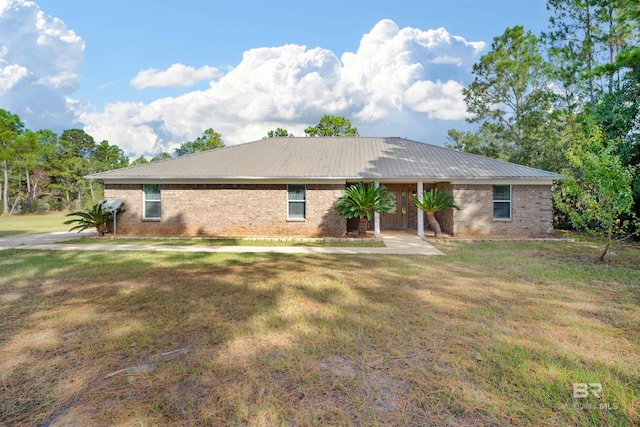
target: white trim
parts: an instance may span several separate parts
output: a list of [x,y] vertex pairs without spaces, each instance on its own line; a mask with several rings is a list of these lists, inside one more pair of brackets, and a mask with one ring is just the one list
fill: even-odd
[[149,178],[103,179],[104,184],[114,185],[125,184],[146,184],[150,183],[175,184],[185,184],[189,185],[194,184],[200,185],[205,184],[239,185],[248,184],[252,185],[271,184],[283,184],[287,185],[293,182],[300,184],[314,184],[337,185],[345,185],[347,180],[341,179],[295,179],[295,181],[291,179],[194,179],[190,178],[186,179],[163,179],[154,177],[153,179]]
[[509,179],[491,179],[487,180],[469,179],[457,179],[450,181],[450,184],[455,185],[467,184],[474,185],[551,185],[555,182],[551,179],[525,179],[521,180]]
[[[142,217],[143,221],[157,221],[161,220],[162,216],[162,184],[156,183],[152,183],[146,182],[148,183],[143,184],[142,191],[142,196],[143,194],[142,200],[143,204],[142,209]],[[158,202],[160,205],[160,216],[156,217],[146,217],[146,202]],[[146,198],[145,185],[158,185],[159,189],[160,199],[153,199],[147,200]]]
[[[492,193],[492,216],[493,221],[500,221],[507,222],[512,221],[513,217],[512,213],[513,197],[513,192],[512,185],[508,185],[509,189],[509,200],[495,200]],[[495,218],[495,202],[504,203],[509,202],[509,218]],[[507,186],[507,184],[496,184],[495,186]],[[493,185],[492,187],[492,191],[493,193]]]
[[[288,183],[287,186],[287,222],[302,222],[306,221],[307,214],[306,203],[307,205],[306,192],[307,194],[306,184],[298,183]],[[300,185],[304,186],[304,200],[289,200],[289,187],[293,185],[300,186]],[[295,203],[301,203],[304,207],[304,216],[301,218],[291,218],[289,209],[292,202]]]

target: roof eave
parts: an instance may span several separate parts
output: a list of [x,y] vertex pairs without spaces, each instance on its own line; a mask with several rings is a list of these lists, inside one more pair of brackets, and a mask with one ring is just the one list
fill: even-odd
[[504,183],[508,182],[550,184],[554,181],[564,179],[563,175],[547,176],[498,176],[476,177],[419,176],[397,177],[349,176],[325,177],[321,176],[275,176],[271,177],[263,176],[136,176],[109,176],[89,175],[84,177],[88,179],[100,180],[106,183],[136,184],[153,183],[161,182],[166,183],[236,183],[241,182],[254,183],[323,182],[327,183],[360,181],[373,182],[406,183],[427,182],[431,183],[446,182],[454,184],[476,184],[481,183],[486,184],[494,182]]

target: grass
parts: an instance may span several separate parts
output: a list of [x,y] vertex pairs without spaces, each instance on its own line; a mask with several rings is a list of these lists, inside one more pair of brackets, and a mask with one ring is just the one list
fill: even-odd
[[[219,254],[120,252],[115,256],[92,252],[0,250],[0,391],[0,425],[245,425],[256,426],[307,425],[408,425],[619,426],[640,425],[640,248],[622,244],[606,264],[597,262],[598,249],[587,243],[443,243],[436,244],[447,257],[351,255]],[[602,383],[601,398],[573,399],[573,383]]]
[[53,212],[48,214],[0,215],[0,237],[4,237],[23,234],[41,233],[63,231],[68,231],[70,227],[62,223],[69,218],[65,218],[66,212]]
[[348,241],[301,239],[288,240],[280,239],[246,239],[224,238],[156,238],[152,239],[140,238],[80,238],[63,242],[67,244],[85,244],[138,245],[171,246],[296,246],[319,247],[385,247],[384,243],[381,241],[359,240],[355,238]]

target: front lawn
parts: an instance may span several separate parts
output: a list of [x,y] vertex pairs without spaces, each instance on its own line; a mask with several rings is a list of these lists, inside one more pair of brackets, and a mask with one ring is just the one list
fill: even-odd
[[71,226],[65,225],[62,223],[70,218],[65,218],[66,212],[54,212],[46,214],[30,214],[0,215],[0,237],[24,234],[41,233],[64,231],[68,231]]
[[[491,425],[540,426],[575,425],[640,425],[640,248],[621,245],[606,264],[595,262],[599,250],[584,243],[444,243],[437,244],[447,257],[356,255],[215,254],[164,252],[121,252],[115,253],[0,250],[0,425],[251,425],[255,426],[358,425]],[[573,399],[574,383],[579,397],[585,383],[589,397]]]

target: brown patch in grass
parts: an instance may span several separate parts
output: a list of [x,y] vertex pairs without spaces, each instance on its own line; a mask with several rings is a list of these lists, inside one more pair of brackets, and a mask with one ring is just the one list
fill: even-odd
[[[480,244],[437,243],[448,257],[342,256],[299,256],[268,254],[119,253],[111,259],[94,253],[7,251],[0,253],[0,298],[3,326],[0,333],[0,424],[15,425],[195,425],[578,425],[583,424],[620,425],[637,423],[640,350],[638,253],[622,251],[613,265],[565,263],[563,256],[577,256],[591,249],[576,244],[494,243]],[[571,385],[576,382],[602,382],[604,402],[619,405],[617,410],[572,410]],[[190,351],[171,354],[182,347]]]

